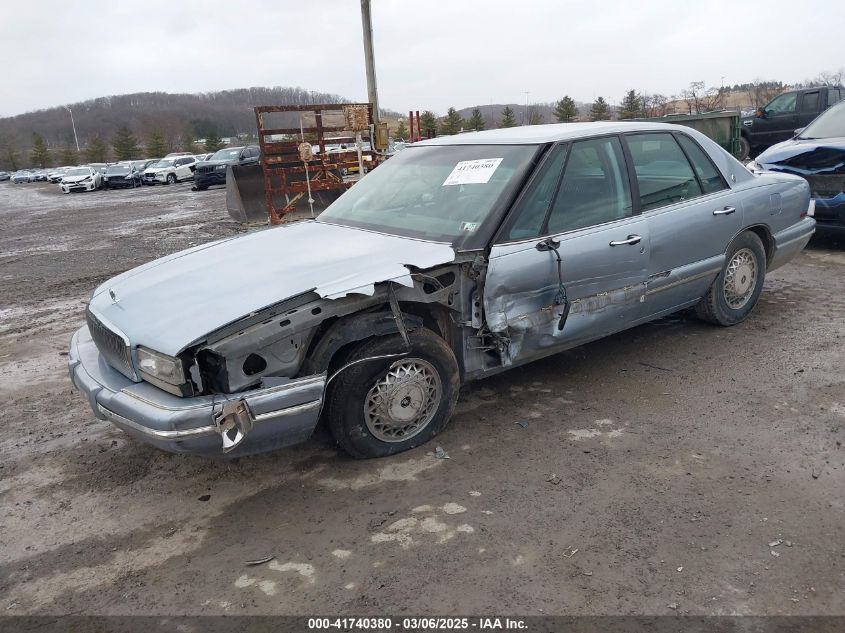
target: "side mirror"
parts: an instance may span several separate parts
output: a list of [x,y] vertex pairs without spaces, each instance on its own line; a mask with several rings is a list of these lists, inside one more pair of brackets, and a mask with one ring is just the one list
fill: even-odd
[[794,137],[798,137],[805,129],[805,127],[800,127],[802,128],[795,129],[794,132]]
[[755,113],[755,117],[760,118],[765,118],[766,114],[764,108],[759,108]]

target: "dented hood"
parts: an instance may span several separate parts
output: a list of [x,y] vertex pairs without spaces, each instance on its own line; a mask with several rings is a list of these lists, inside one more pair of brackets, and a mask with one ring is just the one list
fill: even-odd
[[374,284],[390,280],[411,286],[408,266],[423,269],[452,261],[455,255],[452,246],[313,221],[303,221],[255,232],[189,249],[149,263],[121,274],[96,289],[90,304],[94,313],[126,335],[132,346],[141,345],[173,356],[212,332],[256,311],[292,297],[312,291],[327,299],[335,299],[351,294],[374,294]]
[[781,170],[802,175],[845,174],[845,138],[805,139],[795,138],[777,144],[766,150],[755,159],[757,163],[768,169]]

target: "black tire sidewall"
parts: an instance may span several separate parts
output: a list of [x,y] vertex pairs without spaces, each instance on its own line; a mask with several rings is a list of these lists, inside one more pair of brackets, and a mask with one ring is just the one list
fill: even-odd
[[[714,299],[719,315],[720,321],[726,324],[736,324],[742,322],[753,310],[762,291],[767,264],[765,250],[759,237],[751,232],[745,232],[736,237],[727,251],[724,266],[712,290],[715,294]],[[738,309],[731,308],[727,303],[724,296],[724,283],[726,270],[735,253],[743,248],[747,248],[753,252],[757,261],[757,279],[753,293],[748,302],[742,307]]]
[[741,135],[740,140],[740,154],[739,160],[746,160],[751,158],[752,148],[750,142],[746,137]]
[[[451,418],[459,391],[459,379],[457,363],[452,352],[443,340],[428,330],[419,330],[409,333],[411,348],[406,356],[362,362],[345,370],[330,384],[328,413],[330,429],[338,444],[354,457],[363,458],[387,456],[405,451],[428,442],[442,430]],[[364,401],[370,389],[385,373],[390,365],[405,358],[419,358],[431,364],[439,375],[441,387],[441,398],[436,412],[426,427],[414,436],[402,442],[384,442],[372,435],[364,420]],[[346,358],[346,363],[368,357],[403,352],[407,350],[399,333],[370,340],[359,346]]]

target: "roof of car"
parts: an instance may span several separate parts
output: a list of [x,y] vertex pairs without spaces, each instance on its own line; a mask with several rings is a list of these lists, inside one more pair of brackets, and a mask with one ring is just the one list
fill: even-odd
[[561,141],[597,135],[637,131],[678,130],[678,126],[665,123],[637,122],[618,122],[603,121],[599,122],[584,122],[537,125],[495,129],[434,138],[416,143],[413,145],[452,145],[475,144],[538,144]]

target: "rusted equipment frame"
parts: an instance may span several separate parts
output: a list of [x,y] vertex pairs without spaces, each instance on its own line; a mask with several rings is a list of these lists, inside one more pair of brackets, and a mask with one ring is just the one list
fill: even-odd
[[[316,104],[296,106],[256,106],[255,112],[264,182],[265,197],[270,224],[283,224],[285,215],[294,211],[298,203],[308,192],[308,183],[305,178],[306,166],[311,192],[330,190],[342,190],[351,187],[353,182],[346,182],[340,174],[359,166],[356,148],[341,152],[326,153],[326,143],[336,141],[332,138],[326,138],[325,133],[349,131],[346,126],[329,126],[323,124],[323,114],[329,112],[342,115],[344,106],[363,106],[367,108],[369,124],[373,124],[373,109],[371,104]],[[265,126],[263,116],[268,113],[284,113],[299,112],[314,116],[315,124],[309,127],[270,128]],[[319,146],[319,153],[306,163],[300,158],[298,145],[302,142],[301,133],[306,134],[306,142]],[[291,135],[295,140],[275,141],[269,140],[270,135]],[[369,163],[375,166],[376,154],[371,150],[362,150],[362,154],[369,157]],[[316,135],[316,141],[308,141],[311,135]],[[283,202],[277,200],[280,196]]]

